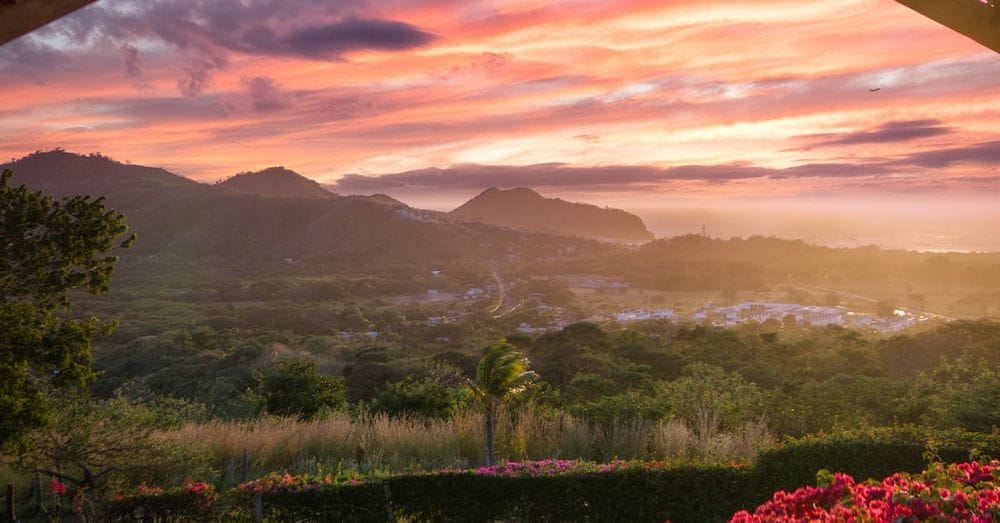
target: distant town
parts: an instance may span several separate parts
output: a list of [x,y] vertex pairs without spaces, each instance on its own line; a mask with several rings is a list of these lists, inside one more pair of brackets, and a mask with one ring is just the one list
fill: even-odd
[[[587,321],[604,324],[614,323],[625,324],[636,322],[664,320],[722,327],[733,327],[748,323],[771,324],[778,328],[791,325],[824,326],[835,325],[887,334],[896,333],[930,320],[947,318],[931,313],[893,307],[879,313],[856,311],[842,305],[816,305],[797,303],[748,300],[730,304],[723,304],[707,301],[692,311],[689,307],[683,312],[671,307],[630,307],[622,305],[584,315],[575,314],[561,306],[546,303],[543,295],[527,294],[507,310],[531,310],[538,313],[533,321],[520,323],[516,330],[521,334],[534,335],[557,330],[577,321]],[[496,283],[490,283],[477,287],[448,291],[429,289],[423,294],[396,297],[395,302],[402,303],[444,304],[462,302],[468,304],[511,299],[501,295],[501,286]],[[577,293],[613,296],[630,290],[630,285],[618,279],[592,275],[578,275],[574,274],[555,277]],[[470,314],[469,310],[452,309],[441,314],[428,316],[426,320],[431,326],[460,322]],[[376,339],[378,332],[342,333],[343,337]],[[434,271],[436,277],[441,271]]]
[[[819,306],[785,303],[744,302],[722,307],[709,302],[692,314],[682,315],[669,308],[642,308],[628,309],[609,315],[595,315],[586,320],[602,323],[613,322],[624,323],[655,320],[669,320],[681,322],[691,322],[719,327],[734,327],[741,324],[774,322],[781,325],[796,324],[815,326],[836,325],[860,329],[868,329],[883,333],[896,333],[935,317],[928,314],[917,314],[897,308],[890,317],[851,311],[842,306]],[[518,329],[520,333],[530,334],[563,328],[566,324],[556,324],[545,327],[535,327],[523,323]]]

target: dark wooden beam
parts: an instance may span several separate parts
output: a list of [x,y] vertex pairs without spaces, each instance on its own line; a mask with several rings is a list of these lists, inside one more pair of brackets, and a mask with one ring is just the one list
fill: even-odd
[[94,2],[96,0],[0,0],[0,45],[28,33],[76,10]]
[[1000,53],[1000,0],[896,0],[900,3],[958,32],[995,51]]

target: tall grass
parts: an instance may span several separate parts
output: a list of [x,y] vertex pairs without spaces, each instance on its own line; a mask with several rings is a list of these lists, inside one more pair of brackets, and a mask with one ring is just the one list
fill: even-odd
[[[326,419],[304,422],[290,419],[264,418],[241,422],[212,421],[200,424],[189,424],[178,430],[162,434],[163,438],[201,451],[208,457],[210,465],[226,483],[240,480],[244,449],[249,457],[248,477],[256,477],[273,471],[299,473],[333,472],[338,469],[358,471],[363,473],[426,470],[448,467],[479,466],[483,460],[483,431],[481,414],[466,409],[447,420],[400,419],[379,415],[355,420],[345,414],[336,414]],[[617,459],[658,460],[680,458],[697,458],[711,460],[747,459],[773,442],[763,424],[751,424],[736,433],[692,430],[680,421],[628,421],[597,426],[563,413],[545,413],[529,408],[501,416],[498,426],[497,453],[500,458],[514,460],[555,458],[606,461]]]

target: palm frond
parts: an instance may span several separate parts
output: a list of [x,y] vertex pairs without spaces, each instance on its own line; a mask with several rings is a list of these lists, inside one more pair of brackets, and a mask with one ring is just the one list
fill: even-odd
[[528,360],[514,347],[504,339],[499,339],[486,349],[482,358],[477,366],[475,380],[470,382],[470,388],[475,396],[483,401],[487,401],[487,398],[505,399],[520,392],[532,381],[537,379],[537,374],[528,370]]

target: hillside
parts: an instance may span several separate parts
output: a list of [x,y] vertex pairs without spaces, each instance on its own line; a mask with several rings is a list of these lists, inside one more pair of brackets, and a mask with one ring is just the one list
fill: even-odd
[[654,238],[640,218],[623,210],[598,207],[590,204],[570,202],[556,198],[546,198],[529,188],[520,188],[505,190],[490,188],[451,212],[451,216],[498,226],[534,231],[601,239],[632,241],[646,241]]
[[373,194],[371,195],[351,195],[350,198],[362,201],[366,201],[396,208],[402,208],[409,207],[407,204],[401,201],[384,194]]
[[12,169],[15,174],[14,183],[26,183],[31,187],[57,198],[82,194],[98,194],[116,199],[120,205],[129,206],[139,200],[145,200],[163,192],[199,191],[209,189],[204,185],[162,169],[117,162],[100,154],[80,155],[58,149],[50,151],[34,153],[11,162],[0,164],[0,169]]
[[237,193],[282,197],[325,198],[336,196],[325,189],[318,183],[284,167],[271,167],[260,171],[239,173],[217,183],[217,187]]
[[109,206],[123,213],[139,239],[122,260],[125,265],[140,263],[166,267],[184,266],[220,269],[272,270],[292,265],[306,269],[327,270],[353,269],[367,271],[406,264],[443,264],[459,260],[486,260],[490,253],[522,253],[527,258],[556,251],[573,240],[532,235],[475,224],[464,224],[435,219],[435,213],[395,206],[378,197],[358,198],[339,197],[295,173],[281,168],[239,175],[217,185],[199,183],[161,169],[120,163],[100,155],[79,155],[58,150],[36,153],[0,166],[14,171],[13,182],[58,197],[80,194],[106,197]]

